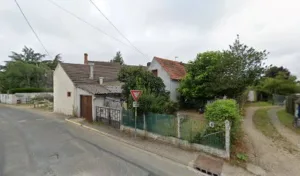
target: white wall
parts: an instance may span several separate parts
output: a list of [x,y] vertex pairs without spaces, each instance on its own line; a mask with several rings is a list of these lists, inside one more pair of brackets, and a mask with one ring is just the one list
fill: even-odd
[[248,100],[249,102],[253,102],[257,101],[256,92],[257,91],[251,90],[248,92]]
[[169,91],[170,91],[170,99],[173,101],[178,101],[177,98],[179,94],[177,90],[176,90],[179,86],[179,82],[174,80],[171,80],[169,75],[155,59],[153,59],[148,69],[149,71],[156,70],[158,71],[158,77],[160,77],[163,81],[166,87],[166,90]]
[[148,69],[148,70],[152,72],[152,70],[157,70],[158,74],[157,76],[161,78],[163,81],[166,87],[167,92],[168,91],[172,91],[169,89],[171,88],[171,84],[170,82],[171,80],[169,75],[168,74],[162,67],[155,59],[153,59]]
[[[62,113],[68,115],[73,115],[73,106],[75,98],[75,88],[73,83],[63,69],[59,63],[53,74],[53,87],[54,94],[53,92],[54,98],[54,112]],[[71,96],[69,97],[67,96],[67,92],[71,92]]]
[[16,104],[17,100],[16,96],[13,94],[0,94],[0,103],[11,104]]
[[179,86],[179,81],[174,80],[170,80],[170,98],[171,100],[176,102],[178,101],[179,93],[177,90],[177,89]]

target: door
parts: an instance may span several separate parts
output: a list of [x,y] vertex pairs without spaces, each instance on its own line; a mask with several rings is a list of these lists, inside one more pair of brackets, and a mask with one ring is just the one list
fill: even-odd
[[80,113],[81,117],[85,118],[87,121],[91,122],[93,121],[92,112],[92,96],[81,95],[80,98]]

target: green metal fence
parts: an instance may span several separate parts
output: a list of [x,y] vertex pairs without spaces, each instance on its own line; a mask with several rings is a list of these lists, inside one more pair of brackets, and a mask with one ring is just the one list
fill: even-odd
[[194,139],[197,134],[202,133],[205,131],[206,125],[206,121],[204,120],[199,119],[191,118],[187,116],[185,118],[181,120],[180,129],[180,133],[181,139],[191,141]]
[[[126,126],[128,126],[134,128],[135,128],[135,120],[134,111],[130,110],[123,110],[122,113],[122,124]],[[137,116],[137,129],[145,130],[144,129],[144,124],[143,117],[141,116]]]
[[[216,132],[210,127],[209,127],[204,119],[193,118],[186,116],[180,120],[180,138],[187,141],[204,145],[216,148],[223,149],[225,148],[225,126],[224,130]],[[178,121],[175,115],[160,114],[152,113],[145,114],[145,118],[141,114],[137,118],[137,129],[145,130],[152,133],[158,134],[163,136],[167,136],[178,137]],[[122,124],[134,128],[135,126],[134,111],[130,110],[123,110],[123,115]],[[146,123],[144,125],[144,118]],[[145,125],[146,129],[143,129]]]
[[225,149],[225,131],[218,131],[220,132],[216,132],[205,135],[202,136],[199,142],[197,142],[197,143],[208,146],[221,149]]
[[177,120],[176,116],[172,115],[162,114],[148,113],[146,116],[146,123],[147,131],[155,133],[166,136],[170,136],[177,137]]

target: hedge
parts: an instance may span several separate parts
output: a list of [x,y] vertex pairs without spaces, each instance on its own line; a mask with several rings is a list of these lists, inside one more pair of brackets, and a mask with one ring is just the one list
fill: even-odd
[[231,142],[234,142],[237,138],[240,132],[241,122],[242,119],[239,112],[239,108],[237,103],[236,101],[231,99],[226,99],[228,100],[218,100],[206,106],[205,114],[204,115],[207,121],[210,122],[210,121],[215,122],[215,127],[211,130],[216,131],[220,131],[225,129],[225,126],[224,121],[228,119],[231,123]]
[[10,94],[19,93],[30,93],[45,92],[53,92],[53,89],[49,88],[13,88],[15,89],[10,89],[9,92]]

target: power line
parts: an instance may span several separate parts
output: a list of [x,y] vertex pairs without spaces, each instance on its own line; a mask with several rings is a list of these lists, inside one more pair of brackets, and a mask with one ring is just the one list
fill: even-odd
[[53,5],[57,7],[63,11],[74,17],[80,21],[88,25],[98,31],[111,38],[129,47],[131,46],[127,44],[117,38],[114,37],[105,32],[99,28],[97,26],[93,25],[85,20],[81,18],[75,14],[68,10],[56,3],[52,0],[46,0],[48,1],[53,4]]
[[15,0],[15,2],[23,16],[26,21],[28,25],[31,29],[35,36],[38,40],[42,46],[45,51],[48,55],[49,56],[51,57],[48,51],[37,34],[31,25],[29,21],[25,15],[22,9],[17,1],[18,0]]
[[92,0],[89,0],[92,4],[102,15],[114,28],[130,45],[137,51],[141,54],[147,58],[148,58],[147,56],[136,47],[132,44],[130,40],[123,34],[122,33],[112,22],[112,21],[109,20],[107,16],[106,18],[106,16],[98,7]]

